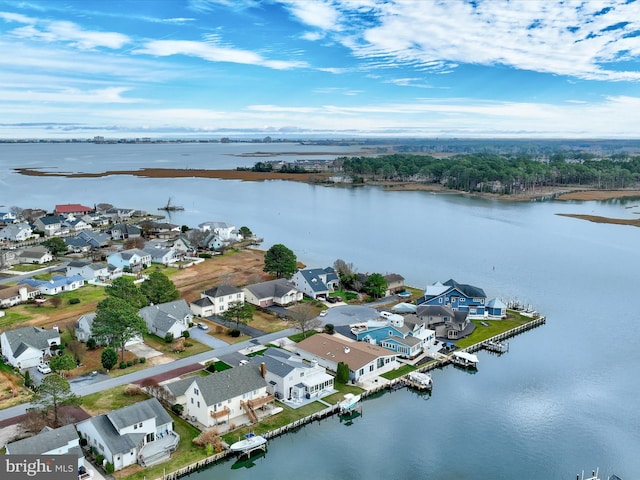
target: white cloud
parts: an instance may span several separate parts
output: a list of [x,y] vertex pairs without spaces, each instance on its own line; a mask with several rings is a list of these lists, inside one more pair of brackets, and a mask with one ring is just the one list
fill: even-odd
[[340,30],[339,17],[339,13],[334,7],[330,1],[320,0],[309,1],[307,0],[289,0],[284,2],[291,14],[303,23],[310,26],[319,28],[323,30]]
[[139,99],[128,99],[121,96],[130,89],[123,87],[112,87],[108,88],[91,90],[81,90],[73,88],[40,90],[40,91],[12,89],[0,89],[0,101],[9,102],[43,102],[50,103],[54,102],[70,105],[86,103],[97,104],[137,103],[143,101]]
[[52,43],[55,42],[64,42],[81,49],[92,49],[98,47],[104,47],[114,49],[119,49],[130,41],[126,35],[114,32],[100,32],[81,29],[76,23],[65,21],[47,22],[44,26],[39,26],[34,23],[21,27],[15,29],[10,32],[15,37],[32,40],[38,40]]

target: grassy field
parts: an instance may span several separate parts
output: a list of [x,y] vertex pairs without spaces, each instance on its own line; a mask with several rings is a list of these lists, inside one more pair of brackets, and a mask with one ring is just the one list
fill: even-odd
[[485,320],[484,322],[488,324],[488,326],[483,326],[479,320],[472,320],[476,325],[476,329],[467,337],[455,342],[455,345],[459,348],[465,348],[488,339],[496,335],[500,334],[529,322],[531,318],[522,315],[516,312],[509,311],[506,319],[494,320]]
[[81,405],[84,410],[93,416],[95,416],[139,402],[150,398],[147,394],[127,395],[124,392],[125,386],[120,386],[111,389],[98,392],[82,397]]

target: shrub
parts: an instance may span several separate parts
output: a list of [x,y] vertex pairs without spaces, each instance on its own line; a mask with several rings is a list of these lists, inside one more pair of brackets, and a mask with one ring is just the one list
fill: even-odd
[[131,396],[133,396],[138,395],[143,393],[143,391],[138,385],[132,384],[126,385],[123,391],[124,395]]
[[142,364],[146,363],[146,357],[140,357],[140,363]]
[[171,409],[175,414],[179,416],[183,414],[184,409],[183,405],[179,404],[175,404],[173,405],[172,405]]
[[127,367],[127,363],[123,361],[121,363],[120,361],[119,368],[122,369],[126,369]]
[[95,456],[96,463],[101,466],[104,460],[104,455],[100,454],[99,454]]
[[91,337],[87,340],[86,345],[88,350],[95,350],[97,347],[97,341],[92,337]]
[[197,256],[199,256],[199,258],[209,259],[212,258],[212,255],[208,253],[201,253]]
[[68,304],[72,305],[74,304],[78,304],[82,301],[78,298],[71,298],[68,300]]
[[80,438],[80,446],[84,447],[87,446],[88,442],[86,438],[82,437],[84,438]]
[[240,336],[241,335],[241,331],[239,329],[235,328],[233,329],[229,329],[228,332],[227,332],[229,336],[236,338]]
[[214,451],[213,445],[211,443],[207,443],[205,447],[205,452],[207,456],[209,456],[213,455]]
[[130,360],[126,362],[126,366],[129,367],[133,366],[133,362],[134,361]]
[[333,335],[335,331],[335,328],[333,324],[326,324],[324,328],[324,332],[330,335]]
[[134,365],[139,363],[140,362],[140,358],[137,357],[133,359],[133,363]]
[[167,332],[164,338],[165,342],[168,343],[172,343],[174,339],[174,337],[173,333],[169,332]]
[[215,373],[216,371],[216,367],[215,362],[209,362],[206,367],[205,369],[209,372],[211,373]]
[[105,466],[105,469],[106,473],[111,474],[115,471],[113,463],[107,462]]
[[184,330],[186,331],[183,331],[182,335],[185,339],[190,337],[190,332],[188,330]]

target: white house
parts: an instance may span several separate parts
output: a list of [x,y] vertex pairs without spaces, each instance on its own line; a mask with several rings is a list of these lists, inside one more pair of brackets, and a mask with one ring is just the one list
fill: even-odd
[[80,439],[74,425],[68,425],[55,429],[47,427],[37,434],[11,443],[6,444],[6,455],[76,455],[78,459],[77,468],[85,466],[84,455],[80,446]]
[[29,239],[35,236],[30,225],[26,223],[11,223],[0,230],[0,239],[3,239],[15,242],[21,242]]
[[138,313],[145,321],[149,332],[163,338],[170,332],[175,339],[181,336],[189,329],[189,325],[193,320],[193,314],[186,301],[181,299],[174,301],[160,304],[152,305],[140,309]]
[[55,276],[50,280],[40,280],[33,278],[27,278],[21,281],[20,284],[25,284],[35,288],[39,289],[42,294],[49,295],[56,295],[63,292],[76,290],[84,285],[84,278],[80,275],[74,275],[72,276]]
[[222,285],[201,292],[201,298],[195,302],[191,302],[190,307],[195,316],[206,317],[220,314],[228,310],[229,306],[234,303],[244,303],[245,299],[243,291],[236,287],[228,285]]
[[6,308],[26,302],[31,299],[33,299],[40,295],[40,290],[27,285],[15,286],[17,285],[12,286],[0,285],[0,307]]
[[275,348],[269,348],[260,356],[252,357],[251,362],[263,370],[268,384],[267,391],[272,394],[278,399],[295,402],[300,402],[306,399],[320,398],[334,392],[334,377],[326,372],[325,368],[316,363],[308,363],[290,352]]
[[170,248],[164,248],[157,246],[146,246],[142,251],[149,255],[151,259],[151,263],[167,265],[176,261],[177,253],[174,249]]
[[79,275],[88,281],[96,281],[105,282],[120,277],[123,273],[122,269],[103,262],[94,263],[92,262],[81,260],[75,260],[68,263],[66,269],[67,276]]
[[334,291],[339,288],[339,276],[333,267],[326,267],[328,268],[301,269],[292,276],[291,283],[299,290],[309,297],[314,299],[327,297],[329,293]]
[[37,327],[30,326],[3,332],[0,336],[0,344],[2,351],[2,355],[7,358],[7,363],[19,369],[24,369],[36,366],[51,356],[51,347],[55,345],[60,345],[60,335],[57,328],[47,330]]
[[76,428],[89,447],[95,448],[98,453],[104,455],[105,460],[113,465],[116,471],[137,463],[146,466],[168,459],[171,453],[177,448],[179,441],[179,435],[173,431],[173,420],[155,397],[108,413],[90,418],[77,424]]
[[178,401],[184,402],[184,413],[194,421],[208,427],[223,423],[239,423],[238,418],[244,415],[252,422],[258,421],[259,409],[272,402],[275,398],[267,393],[267,383],[261,374],[260,368],[250,364],[243,366],[229,369],[203,377],[197,376],[164,385]]
[[53,260],[53,255],[43,246],[36,246],[34,247],[25,249],[19,254],[18,258],[20,263],[31,264],[43,264],[49,262]]
[[[74,333],[77,340],[81,342],[85,342],[94,335],[92,329],[94,320],[96,316],[96,312],[91,312],[80,316],[74,327]],[[129,346],[143,343],[143,337],[138,334],[125,343],[125,347],[129,347]],[[98,344],[104,343],[101,339],[95,338]]]
[[303,340],[296,345],[296,352],[303,358],[311,362],[315,362],[336,373],[338,363],[343,362],[349,366],[350,374],[350,379],[357,381],[363,378],[373,377],[394,369],[399,366],[396,353],[385,348],[365,342],[354,342],[336,336],[320,333]]
[[12,223],[16,221],[16,217],[13,213],[9,212],[0,212],[0,222],[7,223],[7,224]]
[[259,307],[267,307],[272,305],[287,306],[293,304],[302,300],[304,296],[303,292],[299,290],[290,282],[286,279],[282,278],[250,285],[243,288],[245,301]]
[[64,234],[69,232],[63,228],[63,217],[57,216],[47,216],[41,217],[35,220],[34,223],[35,228],[39,230],[44,231],[45,236],[52,236]]

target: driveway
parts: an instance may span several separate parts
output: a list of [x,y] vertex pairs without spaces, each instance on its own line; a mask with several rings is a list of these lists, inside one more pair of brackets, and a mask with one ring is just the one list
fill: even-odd
[[189,330],[190,337],[197,341],[206,345],[213,349],[218,349],[224,347],[228,345],[227,343],[209,334],[211,331],[211,326],[209,330],[203,330],[197,327],[194,327]]
[[126,351],[127,350],[131,352],[138,357],[143,357],[147,359],[163,355],[163,353],[156,350],[143,343],[139,343],[141,344],[136,344],[126,347]]
[[365,322],[379,318],[379,311],[369,306],[341,305],[333,306],[327,310],[326,316],[320,318],[324,326],[329,323],[335,326],[341,326]]

